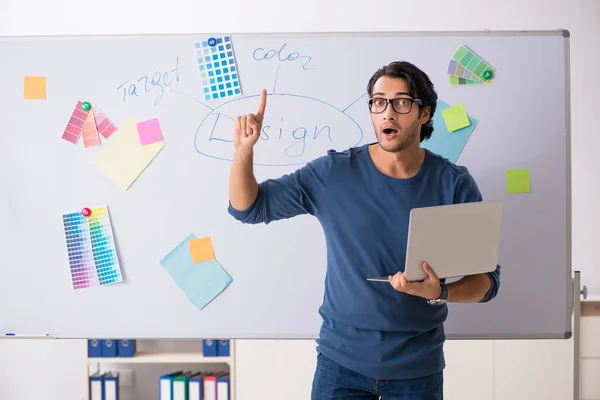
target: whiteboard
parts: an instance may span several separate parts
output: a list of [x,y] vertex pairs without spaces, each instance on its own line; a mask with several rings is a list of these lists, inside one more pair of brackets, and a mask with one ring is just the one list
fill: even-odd
[[[0,39],[2,73],[0,151],[0,239],[2,254],[0,289],[0,332],[45,333],[61,338],[314,338],[318,336],[326,265],[324,237],[317,220],[307,215],[266,225],[241,225],[227,213],[232,121],[228,117],[256,110],[260,89],[267,88],[270,135],[256,146],[255,171],[258,181],[290,172],[331,149],[341,150],[375,140],[365,101],[366,83],[377,68],[394,60],[410,60],[429,74],[438,92],[441,107],[463,103],[475,125],[456,162],[469,168],[486,200],[503,200],[504,215],[500,259],[502,267],[500,294],[488,304],[450,304],[445,330],[449,338],[561,338],[570,336],[571,291],[569,49],[568,31],[539,32],[363,33],[231,34],[241,94],[206,101],[194,44],[224,34],[116,36],[18,37]],[[165,145],[126,191],[95,167],[94,160],[122,130],[92,148],[60,139],[78,100],[91,102],[120,129],[133,117],[137,122],[159,118]],[[97,206],[108,207],[122,281],[102,287],[73,290],[62,215]],[[216,259],[233,281],[202,310],[195,306],[159,262],[191,234],[211,238]],[[469,47],[497,70],[491,85],[450,85],[447,71],[450,58],[461,44]],[[530,172],[531,193],[506,194],[505,170],[523,168]],[[46,76],[46,100],[23,100],[24,76]],[[434,133],[423,146],[446,155],[449,137]],[[438,110],[434,124],[438,133],[443,123]]]

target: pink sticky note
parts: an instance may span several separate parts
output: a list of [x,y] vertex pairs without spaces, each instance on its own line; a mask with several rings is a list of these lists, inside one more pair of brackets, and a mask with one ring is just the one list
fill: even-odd
[[148,145],[157,142],[162,142],[163,138],[158,119],[153,119],[137,123],[137,127],[138,133],[140,140],[142,146]]

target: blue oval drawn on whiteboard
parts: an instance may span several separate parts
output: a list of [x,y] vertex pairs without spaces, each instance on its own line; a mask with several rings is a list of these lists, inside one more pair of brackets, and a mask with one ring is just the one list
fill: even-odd
[[[254,164],[266,166],[285,166],[303,164],[326,154],[327,150],[333,149],[341,151],[359,144],[363,138],[363,130],[356,121],[342,110],[322,100],[297,94],[267,94],[267,104],[260,137],[254,148]],[[233,156],[233,133],[235,116],[248,114],[248,110],[256,112],[259,94],[237,98],[223,103],[203,118],[196,132],[194,143],[196,151],[205,156],[222,160],[231,161]]]
[[216,45],[217,41],[216,39],[211,37],[212,38],[209,38],[207,42],[209,46],[214,47]]

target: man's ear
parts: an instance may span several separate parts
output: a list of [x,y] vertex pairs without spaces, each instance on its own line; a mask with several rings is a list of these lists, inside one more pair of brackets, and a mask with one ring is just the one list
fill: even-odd
[[420,116],[421,124],[425,124],[429,121],[430,117],[431,107],[429,106],[427,106],[422,108],[422,111]]

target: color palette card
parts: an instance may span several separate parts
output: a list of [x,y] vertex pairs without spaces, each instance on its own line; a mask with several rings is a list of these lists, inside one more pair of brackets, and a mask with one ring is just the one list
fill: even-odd
[[92,108],[94,114],[96,129],[101,136],[105,139],[109,139],[109,137],[118,129],[111,121],[95,104]]
[[194,44],[195,48],[195,53],[203,86],[203,93],[205,100],[213,100],[230,97],[238,96],[242,94],[238,73],[237,66],[232,44],[231,36],[227,35],[222,37],[212,37],[200,42]]
[[105,286],[123,281],[117,254],[108,210],[106,206],[91,209],[91,214],[86,217],[80,212],[67,213],[62,216],[69,260],[73,290]]
[[66,128],[63,133],[62,138],[70,143],[77,144],[78,140],[82,133],[87,118],[90,111],[88,110],[83,110],[81,101],[78,101],[72,113]]
[[449,63],[448,70],[450,84],[455,85],[483,84],[490,83],[496,71],[491,65],[465,46],[461,45],[453,55]]
[[84,143],[84,147],[89,148],[87,147],[92,147],[100,145],[100,141],[96,126],[95,120],[93,112],[89,112],[85,123],[82,132],[82,136]]

